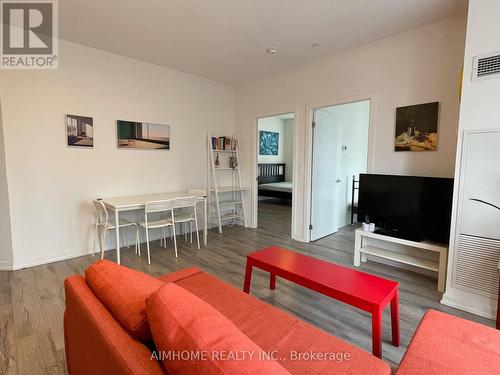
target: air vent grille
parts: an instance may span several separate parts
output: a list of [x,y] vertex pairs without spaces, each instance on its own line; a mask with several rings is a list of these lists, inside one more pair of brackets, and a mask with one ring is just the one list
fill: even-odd
[[474,61],[473,80],[479,80],[491,78],[495,78],[500,77],[500,53],[496,53],[492,54],[474,57]]
[[500,256],[500,241],[460,234],[457,255],[457,265],[455,281],[456,284],[466,288],[482,292],[484,294],[495,296],[498,295],[498,271],[497,267]]

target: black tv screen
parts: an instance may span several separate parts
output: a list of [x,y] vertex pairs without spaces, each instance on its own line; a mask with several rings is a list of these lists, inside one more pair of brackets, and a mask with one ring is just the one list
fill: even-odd
[[358,222],[373,222],[379,229],[379,233],[417,241],[426,240],[443,243],[449,242],[453,188],[453,178],[445,178],[390,175],[370,174],[360,174],[359,184],[358,215]]

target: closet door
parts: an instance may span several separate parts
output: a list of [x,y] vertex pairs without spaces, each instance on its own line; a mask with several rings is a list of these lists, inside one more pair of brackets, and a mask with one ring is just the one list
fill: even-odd
[[456,254],[453,267],[453,287],[494,298],[498,295],[498,272],[497,267],[500,257],[500,131],[490,131],[471,131],[465,133],[464,138],[459,203],[458,227],[456,242]]

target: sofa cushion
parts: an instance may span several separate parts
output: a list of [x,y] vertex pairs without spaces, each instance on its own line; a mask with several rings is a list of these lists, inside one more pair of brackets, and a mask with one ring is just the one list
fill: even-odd
[[[169,374],[278,374],[289,374],[274,360],[263,360],[262,350],[239,330],[236,326],[208,304],[179,286],[169,282],[149,297],[146,301],[146,309],[152,332],[159,356]],[[186,353],[187,357],[175,356],[181,353]]]
[[[263,302],[220,280],[206,273],[202,272],[181,280],[175,283],[205,301],[227,318],[251,340],[264,350],[270,350],[278,352],[278,362],[288,371],[293,374],[367,374],[374,375],[378,374],[391,375],[391,368],[380,359],[361,349],[307,323],[275,307]],[[303,310],[304,315],[313,314],[316,312]],[[290,298],[287,303],[294,303]]]
[[109,310],[113,315],[122,325],[126,329],[132,334],[143,341],[149,341],[152,339],[145,311],[145,300],[154,292],[164,285],[164,282],[152,276],[131,269],[106,260],[99,260],[85,270],[85,275],[87,283],[97,297]]
[[428,310],[424,316],[400,364],[397,375],[431,375],[435,374],[446,375],[472,375],[495,374],[500,373],[500,331],[483,325],[433,310]]

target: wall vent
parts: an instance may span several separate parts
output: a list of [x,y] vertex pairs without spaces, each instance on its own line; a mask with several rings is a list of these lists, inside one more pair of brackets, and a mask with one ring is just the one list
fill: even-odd
[[485,79],[500,78],[500,52],[496,52],[490,54],[478,56],[474,57],[473,66],[473,75],[472,80],[475,81],[483,80]]
[[500,256],[500,241],[496,240],[460,234],[459,237],[457,252],[457,265],[455,277],[455,284],[480,293],[493,297],[498,295],[498,271],[497,267]]

